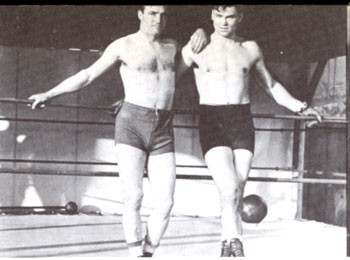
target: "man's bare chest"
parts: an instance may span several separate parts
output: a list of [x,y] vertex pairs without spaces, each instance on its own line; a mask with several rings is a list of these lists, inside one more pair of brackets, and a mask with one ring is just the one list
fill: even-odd
[[175,67],[175,60],[176,50],[175,46],[171,46],[167,45],[163,46],[143,46],[130,46],[127,52],[124,53],[122,57],[122,64],[127,67],[133,70],[141,71],[150,72],[174,71]]
[[209,46],[210,48],[205,49],[205,51],[199,55],[197,60],[198,68],[206,72],[214,72],[227,73],[240,74],[244,75],[249,73],[253,63],[251,56],[247,50],[241,47],[233,46],[235,47]]

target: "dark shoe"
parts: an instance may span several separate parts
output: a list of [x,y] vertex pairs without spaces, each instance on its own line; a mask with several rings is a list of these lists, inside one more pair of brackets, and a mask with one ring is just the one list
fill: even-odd
[[230,244],[226,241],[228,240],[226,240],[222,241],[222,243],[221,253],[220,257],[230,257],[231,255],[231,249]]
[[230,243],[231,252],[233,257],[242,257],[246,256],[244,254],[243,245],[241,241],[237,238],[235,238],[231,240]]
[[153,255],[153,254],[148,252],[144,252],[142,256],[139,257],[152,257]]

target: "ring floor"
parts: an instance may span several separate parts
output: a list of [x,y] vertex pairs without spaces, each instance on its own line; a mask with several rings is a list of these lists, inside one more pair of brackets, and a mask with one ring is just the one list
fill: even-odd
[[[117,257],[128,257],[128,252],[125,243],[121,221],[121,216],[114,215],[96,216],[81,215],[0,215],[0,257]],[[263,221],[259,224],[243,224],[245,255],[250,258],[276,258],[280,259],[305,257],[334,259],[346,257],[346,228],[335,226],[313,221],[297,220],[279,220],[272,222]],[[173,216],[165,235],[154,257],[218,257],[220,252],[220,218],[198,218],[179,216]],[[143,227],[145,227],[145,217],[143,217]]]

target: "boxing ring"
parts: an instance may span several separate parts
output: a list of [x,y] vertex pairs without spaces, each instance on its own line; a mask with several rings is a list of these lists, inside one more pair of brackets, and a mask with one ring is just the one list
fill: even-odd
[[[62,215],[28,215],[24,216],[0,216],[1,221],[0,228],[0,257],[127,257],[128,253],[121,224],[121,216],[116,215],[112,216]],[[346,254],[346,232],[345,228],[312,221],[286,220],[269,222],[264,221],[259,224],[251,224],[243,223],[245,249],[247,257],[260,258],[286,258],[309,257],[313,258],[320,257],[327,259],[343,259]],[[220,220],[216,218],[198,218],[178,216],[172,216],[168,229],[154,257],[218,257],[220,245]]]
[[[53,215],[28,214],[8,215],[3,213],[0,217],[0,257],[32,257],[97,256],[102,257],[107,256],[124,257],[129,255],[125,244],[120,215],[112,214],[88,215],[84,214],[74,215],[59,214]],[[243,223],[246,257],[253,257],[269,256],[274,257],[285,257],[288,251],[288,257],[308,256],[313,257],[344,257],[346,253],[346,228],[318,222],[301,219],[301,201],[298,201],[298,212],[295,220],[286,220],[264,221],[258,224]],[[218,256],[218,252],[220,237],[220,219],[216,217],[200,217],[186,216],[173,214],[167,231],[155,256]],[[254,114],[254,118],[269,118],[283,120],[296,120],[301,122],[302,127],[298,129],[290,128],[280,128],[272,129],[256,128],[256,131],[297,132],[301,136],[298,151],[298,164],[297,168],[287,167],[252,167],[253,170],[284,172],[292,172],[294,177],[249,177],[248,181],[261,182],[295,183],[299,186],[298,193],[302,192],[302,185],[306,183],[322,185],[346,185],[346,179],[319,179],[303,177],[307,171],[303,168],[305,126],[303,122],[311,117],[304,116],[284,115]],[[116,166],[115,162],[76,161],[62,160],[16,159],[0,158],[0,163],[15,163],[14,167],[0,167],[0,174],[68,176],[109,177],[118,177],[118,171],[77,171],[27,168],[25,163],[76,165],[93,165]],[[79,121],[23,118],[13,117],[1,117],[0,120],[7,121],[55,124],[73,124],[114,126],[114,122]],[[58,104],[52,103],[47,105],[54,107],[89,109],[104,112],[111,112],[113,107],[94,107],[71,104]],[[193,180],[212,180],[211,176],[207,175],[178,174],[176,179]],[[22,105],[30,105],[31,101],[11,98],[0,98],[0,103],[12,103]],[[338,123],[346,126],[346,121],[338,118],[326,117],[323,123]],[[190,169],[207,167],[200,165],[187,165],[177,164],[177,169],[186,168]],[[196,114],[196,111],[174,110],[179,114]],[[180,125],[174,124],[174,128],[197,128],[197,126]],[[143,227],[145,228],[146,215],[143,215]],[[341,175],[345,173],[335,173]]]

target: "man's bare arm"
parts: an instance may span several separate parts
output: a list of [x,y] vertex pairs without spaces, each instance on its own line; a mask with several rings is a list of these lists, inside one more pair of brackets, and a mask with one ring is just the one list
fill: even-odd
[[88,85],[114,65],[120,58],[121,48],[122,50],[122,44],[117,41],[109,45],[106,49],[102,56],[94,63],[89,67],[80,71],[74,75],[66,79],[59,84],[55,87],[51,89],[46,92],[33,95],[27,99],[34,100],[32,107],[34,109],[53,98],[64,94],[73,92],[81,89]]
[[194,32],[190,38],[189,42],[181,49],[179,47],[176,57],[176,71],[177,79],[179,78],[193,65],[194,61],[193,59],[193,55],[196,54],[200,53],[208,44],[209,43],[209,39],[204,29],[199,28]]
[[200,53],[208,44],[209,42],[209,38],[205,30],[201,28],[198,28],[191,36],[189,42],[192,52],[196,54]]
[[190,56],[190,52],[191,52],[189,44],[188,44],[183,47],[183,48],[179,50],[176,56],[176,79],[179,79],[184,73],[190,69],[193,63],[193,61],[191,57]]
[[301,115],[311,115],[316,117],[318,122],[322,122],[322,118],[318,111],[309,106],[305,103],[293,97],[286,89],[282,84],[272,78],[271,74],[270,74],[265,65],[263,55],[257,44],[253,42],[252,46],[252,50],[257,53],[257,60],[255,64],[255,68],[259,79],[263,82],[262,86],[267,93],[280,105],[285,107],[290,110]]
[[278,82],[273,79],[271,75],[267,69],[265,65],[263,56],[257,44],[252,43],[252,51],[257,55],[257,59],[255,64],[255,68],[257,73],[258,78],[262,81],[261,85],[263,88],[278,104],[283,106],[294,112],[298,112],[305,106],[304,103],[296,99]]

